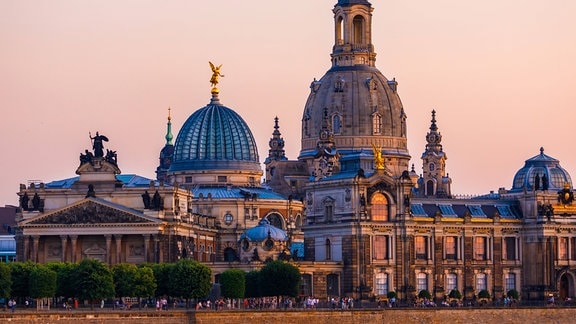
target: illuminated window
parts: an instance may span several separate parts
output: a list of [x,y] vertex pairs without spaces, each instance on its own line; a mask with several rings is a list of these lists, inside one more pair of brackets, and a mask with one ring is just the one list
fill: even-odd
[[558,259],[561,260],[568,260],[568,238],[564,237],[560,237],[558,241]]
[[372,208],[371,206],[372,221],[388,221],[388,200],[383,194],[379,193],[375,193],[371,198],[371,202]]
[[450,273],[446,275],[446,290],[448,293],[455,289],[457,289],[457,275],[454,273]]
[[445,259],[450,260],[456,260],[457,258],[457,242],[456,237],[452,237],[448,236],[450,237],[445,237]]
[[474,259],[477,260],[488,260],[487,249],[487,238],[485,237],[475,237],[474,240]]
[[374,259],[381,260],[389,259],[388,258],[388,252],[387,254],[388,248],[388,236],[378,235],[380,236],[374,236]]
[[428,251],[427,242],[427,237],[423,236],[417,236],[416,235],[415,240],[416,259],[421,260],[427,260]]
[[482,290],[487,290],[487,277],[485,273],[480,273],[476,275],[476,291],[479,292]]
[[428,288],[428,278],[426,273],[421,272],[417,274],[417,291],[419,292],[423,290],[427,290]]
[[388,284],[388,274],[386,273],[377,273],[375,277],[375,284],[376,292],[375,290],[376,295],[383,296],[387,295],[388,291],[389,291]]

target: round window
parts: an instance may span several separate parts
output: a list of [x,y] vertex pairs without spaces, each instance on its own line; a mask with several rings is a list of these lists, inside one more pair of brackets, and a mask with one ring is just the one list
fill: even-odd
[[233,215],[229,212],[227,212],[224,216],[224,221],[226,225],[230,225],[233,221]]

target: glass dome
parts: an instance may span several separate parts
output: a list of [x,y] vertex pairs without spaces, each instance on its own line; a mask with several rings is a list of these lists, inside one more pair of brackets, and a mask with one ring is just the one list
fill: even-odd
[[278,228],[271,225],[267,219],[262,219],[257,226],[246,230],[240,237],[239,241],[241,241],[245,238],[253,242],[261,242],[269,238],[275,241],[287,241],[288,237],[286,232]]
[[[572,189],[572,183],[571,178],[567,171],[560,166],[558,160],[544,154],[544,149],[540,148],[540,154],[525,161],[525,165],[515,175],[511,192],[542,190],[545,189],[555,191],[563,190],[565,184],[568,184]],[[547,184],[547,188],[543,187]]]
[[220,104],[216,96],[210,104],[194,112],[185,122],[178,134],[174,148],[174,157],[169,171],[208,170],[242,170],[261,171],[256,143],[251,131],[245,121],[233,110]]

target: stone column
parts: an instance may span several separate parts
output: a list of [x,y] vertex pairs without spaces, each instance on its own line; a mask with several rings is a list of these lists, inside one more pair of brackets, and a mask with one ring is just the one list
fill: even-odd
[[146,264],[149,260],[148,254],[150,241],[150,235],[148,234],[143,234],[144,240],[144,261]]
[[23,235],[24,249],[24,258],[22,258],[22,261],[26,261],[30,260],[30,236],[26,235],[24,237]]
[[77,246],[78,236],[76,235],[70,235],[71,245],[72,249],[71,262],[76,263],[77,261]]
[[112,236],[111,234],[107,234],[106,236],[105,234],[106,246],[106,262],[107,264],[111,264],[111,250]]
[[60,235],[61,241],[61,245],[62,251],[61,260],[62,262],[66,262],[66,251],[67,247],[68,237],[67,235]]
[[122,235],[120,234],[115,234],[114,236],[116,244],[116,257],[115,264],[117,264],[121,263],[121,255],[122,239]]
[[33,253],[31,257],[32,262],[38,262],[38,257],[39,241],[40,236],[36,235],[34,236],[33,237]]
[[160,263],[159,252],[159,239],[158,235],[155,234],[151,237],[153,238],[154,250],[153,252],[154,260],[155,263]]

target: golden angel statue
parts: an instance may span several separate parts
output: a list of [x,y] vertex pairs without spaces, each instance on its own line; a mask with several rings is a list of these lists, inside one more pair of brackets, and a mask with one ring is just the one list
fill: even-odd
[[224,77],[224,75],[220,73],[220,70],[222,66],[222,64],[218,66],[216,66],[211,62],[209,62],[211,68],[213,73],[212,76],[210,80],[211,85],[215,88],[218,83],[218,78],[220,77]]
[[382,154],[382,151],[380,146],[378,147],[374,144],[372,144],[374,156],[375,169],[378,170],[384,170],[385,168],[384,164],[385,164],[384,158]]

